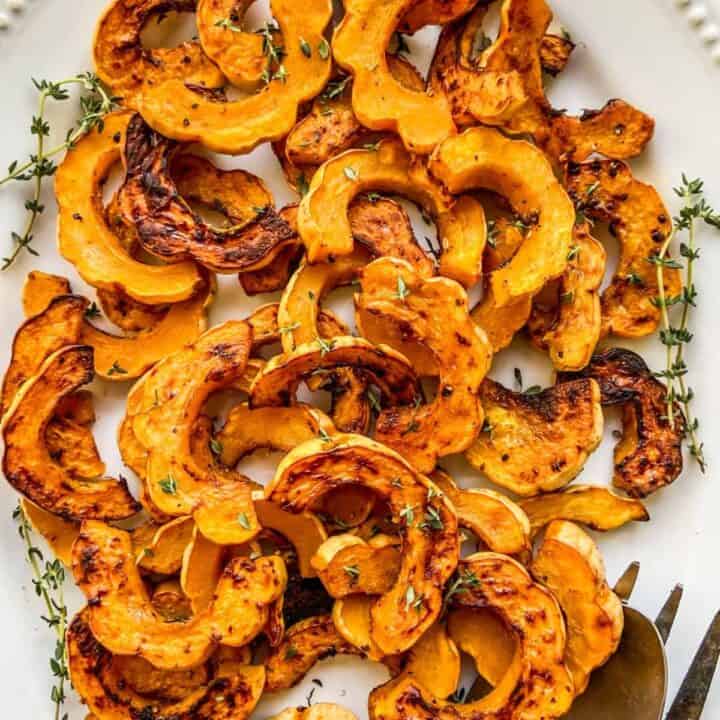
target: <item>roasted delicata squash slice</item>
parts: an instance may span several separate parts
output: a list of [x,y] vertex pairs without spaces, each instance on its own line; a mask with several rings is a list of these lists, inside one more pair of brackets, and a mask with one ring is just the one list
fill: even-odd
[[483,414],[478,395],[483,380],[490,367],[492,350],[485,335],[470,318],[465,290],[456,282],[445,278],[422,279],[406,262],[389,258],[381,258],[367,266],[361,275],[361,291],[355,300],[365,313],[379,315],[402,327],[405,337],[428,348],[436,358],[439,371],[439,387],[434,403],[403,408],[392,407],[382,411],[377,420],[375,432],[376,439],[399,452],[421,472],[431,472],[440,457],[467,449],[482,428]]
[[614,450],[614,485],[635,498],[643,498],[671,483],[680,475],[683,465],[682,444],[685,428],[682,414],[678,407],[674,407],[675,418],[673,427],[668,420],[667,389],[654,375],[640,356],[628,349],[614,348],[594,356],[587,368],[579,373],[559,375],[560,382],[577,377],[592,378],[600,385],[602,405],[621,405],[623,413],[623,435]]
[[586,525],[595,531],[607,531],[615,529],[633,521],[647,521],[651,518],[646,508],[639,500],[622,497],[603,487],[584,485],[577,485],[560,492],[545,494],[522,500],[519,504],[529,518],[533,535],[554,520],[565,520]]
[[296,392],[301,382],[320,370],[330,370],[347,366],[362,370],[381,391],[388,404],[409,404],[420,394],[414,372],[405,358],[388,347],[376,347],[361,338],[345,336],[327,340],[320,339],[299,346],[292,352],[276,356],[270,360],[253,382],[250,393],[250,407],[293,405]]
[[93,634],[110,652],[120,655],[138,655],[160,669],[175,670],[197,666],[208,658],[218,644],[241,647],[247,644],[262,631],[268,620],[269,608],[284,592],[287,578],[284,561],[280,557],[236,558],[227,566],[217,587],[212,604],[208,610],[181,624],[164,622],[155,612],[134,560],[129,533],[96,521],[86,521],[73,548],[73,570],[77,584],[88,599],[88,622]]
[[138,566],[144,570],[162,575],[174,575],[181,569],[184,551],[193,537],[194,525],[192,518],[177,518],[157,528],[149,543],[137,548],[136,561]]
[[[166,621],[173,622],[183,622],[189,619],[193,614],[190,602],[182,590],[180,583],[177,579],[173,579],[163,581],[154,586],[152,590],[152,601],[153,607]],[[145,661],[138,661],[144,663]]]
[[[339,153],[358,145],[373,134],[359,122],[352,109],[352,78],[348,76],[337,76],[330,81],[323,93],[315,100],[309,113],[299,121],[285,140],[281,161],[295,168],[300,167],[311,177],[317,167]],[[415,67],[401,56],[388,55],[387,59],[390,72],[405,87],[420,92],[424,91],[425,83]]]
[[37,374],[45,360],[53,353],[67,346],[78,344],[86,310],[89,304],[85,298],[73,295],[62,295],[52,299],[40,313],[31,317],[22,324],[15,335],[12,346],[10,363],[3,379],[0,407],[0,417],[7,411],[22,385]]
[[190,298],[204,283],[194,263],[180,263],[170,266],[147,265],[132,258],[108,224],[102,202],[102,184],[121,157],[127,127],[134,114],[123,111],[106,116],[101,127],[95,129],[76,143],[68,153],[58,169],[55,181],[55,192],[59,209],[58,241],[60,252],[74,266],[85,281],[96,288],[112,290],[119,285],[130,297],[147,304],[157,304],[177,302]]
[[412,6],[403,19],[400,27],[400,31],[412,33],[427,25],[443,25],[453,21],[465,15],[477,4],[477,0],[422,0]]
[[135,333],[144,331],[155,325],[166,316],[170,305],[146,305],[135,300],[119,289],[111,290],[97,290],[97,304],[110,322],[128,333]]
[[528,326],[533,340],[540,348],[548,351],[554,367],[561,371],[580,370],[588,364],[600,338],[602,327],[602,316],[599,289],[603,279],[606,265],[606,253],[604,248],[590,233],[589,224],[575,225],[573,245],[569,253],[568,266],[557,283],[551,303],[536,300]]
[[530,522],[520,506],[501,494],[490,490],[476,489],[459,489],[449,475],[441,470],[436,470],[431,476],[432,480],[448,498],[456,509],[459,525],[469,530],[493,552],[510,555],[519,555],[530,550]]
[[93,376],[92,348],[74,345],[61,348],[47,358],[35,376],[22,386],[3,418],[2,431],[5,448],[3,459],[3,473],[10,484],[22,495],[43,509],[67,519],[101,518],[111,520],[124,519],[136,513],[139,507],[129,492],[124,480],[101,479],[85,480],[77,479],[53,460],[45,440],[45,432],[61,400],[92,380]]
[[318,615],[299,622],[289,627],[282,643],[275,649],[266,662],[266,671],[267,675],[266,690],[271,692],[292,687],[300,681],[316,662],[326,657],[331,657],[337,654],[356,655],[363,654],[356,647],[343,639],[338,632],[330,615]]
[[221,86],[225,81],[222,73],[205,54],[197,41],[186,42],[176,47],[148,49],[142,46],[141,33],[146,24],[155,16],[160,17],[169,10],[181,12],[194,12],[196,0],[174,0],[169,3],[162,0],[116,0],[111,3],[98,23],[93,47],[96,72],[102,81],[110,87],[115,95],[121,96],[126,106],[135,107],[138,96],[146,86],[153,86],[169,78],[176,78],[183,82],[209,88]]
[[245,371],[251,346],[252,331],[247,323],[231,321],[215,327],[203,335],[193,344],[165,358],[146,375],[132,396],[132,430],[140,445],[146,449],[145,485],[153,504],[162,512],[172,516],[192,515],[201,532],[209,539],[219,544],[243,544],[259,531],[252,502],[250,484],[234,474],[227,474],[213,464],[200,462],[192,453],[192,442],[198,418],[206,401],[211,394],[236,382]]
[[[270,69],[272,76],[259,92],[234,101],[219,100],[198,92],[176,78],[145,88],[139,102],[139,108],[146,121],[162,135],[184,142],[199,142],[211,150],[232,154],[246,153],[263,142],[279,140],[289,132],[296,122],[299,106],[320,93],[329,79],[331,68],[328,46],[323,34],[331,18],[332,8],[330,0],[312,0],[300,5],[293,0],[272,0],[271,11],[279,26],[284,51],[281,63],[277,69]],[[208,4],[211,15],[220,23],[228,18],[223,13],[225,3]],[[307,45],[312,49],[309,58],[302,49]]]
[[439,142],[456,131],[445,95],[431,95],[406,88],[392,76],[386,57],[386,51],[399,20],[415,3],[411,0],[393,0],[389,3],[376,0],[351,0],[345,4],[345,14],[333,37],[333,51],[336,62],[353,76],[352,102],[354,113],[363,125],[373,130],[397,132],[408,151],[419,154],[429,154]]
[[395,537],[379,535],[367,542],[355,535],[343,534],[331,537],[318,547],[312,559],[312,564],[330,595],[335,598],[342,598],[348,595],[359,593],[370,595],[380,595],[391,589],[399,574],[401,561],[399,543]]
[[[199,216],[181,196],[170,172],[170,156],[175,144],[163,138],[149,128],[139,116],[134,116],[128,127],[126,137],[127,178],[119,194],[119,205],[126,221],[134,225],[139,240],[145,250],[171,263],[186,260],[193,260],[214,271],[228,273],[257,269],[268,263],[289,244],[295,245],[297,241],[293,228],[269,205],[262,205],[252,220],[242,225],[225,229],[216,229],[202,221]],[[229,183],[234,183],[232,176],[235,171],[225,171]]]
[[288,708],[272,718],[270,720],[357,720],[356,716],[350,711],[337,704],[329,703],[317,703],[307,707],[298,707]]
[[485,413],[485,427],[473,446],[464,453],[469,462],[493,482],[523,496],[529,496],[563,487],[573,480],[581,470],[588,457],[598,446],[602,438],[603,420],[598,383],[587,380],[583,382],[565,382],[536,394],[516,393],[491,380],[483,382],[480,397]]
[[573,679],[576,696],[586,691],[592,671],[603,665],[618,649],[624,625],[624,616],[621,602],[607,584],[604,563],[599,550],[590,536],[573,523],[555,520],[548,528],[531,566],[532,575],[553,593],[565,614],[568,634],[565,661]]
[[171,717],[183,720],[198,718],[221,720],[244,720],[249,717],[263,691],[265,676],[264,667],[212,661],[191,670],[158,670],[142,659],[113,655],[93,637],[86,610],[76,616],[68,628],[67,639],[68,666],[73,687],[97,720],[131,720],[142,717]]
[[[561,609],[551,593],[534,581],[521,565],[508,557],[491,553],[478,553],[463,560],[459,571],[465,579],[465,592],[455,594],[451,601],[453,606],[465,608],[488,608],[497,614],[517,639],[517,648],[511,664],[502,680],[493,692],[481,700],[466,704],[453,704],[433,695],[411,676],[403,676],[375,689],[369,696],[369,714],[371,718],[434,718],[513,717],[560,718],[569,710],[574,696],[572,677],[565,664],[566,632]],[[538,617],[544,618],[542,623],[537,622]]]
[[34,270],[29,273],[23,286],[22,301],[23,309],[26,319],[44,312],[53,300],[60,295],[71,295],[72,291],[69,281],[64,277]]
[[493,128],[476,127],[445,141],[436,149],[430,161],[430,171],[443,182],[450,192],[459,193],[474,189],[491,190],[506,198],[514,210],[529,227],[524,241],[509,263],[495,271],[491,278],[491,288],[498,307],[503,307],[512,301],[537,291],[549,280],[560,275],[565,270],[570,249],[575,221],[575,210],[567,194],[555,177],[552,167],[545,156],[539,149],[525,141],[509,139]]
[[500,29],[496,41],[485,46],[483,24],[488,6],[481,3],[467,21],[448,26],[441,36],[431,72],[431,87],[437,92],[443,91],[449,99],[455,121],[462,126],[481,123],[499,126],[514,134],[530,134],[537,144],[556,161],[583,160],[596,153],[615,158],[629,158],[638,155],[652,138],[654,123],[651,118],[621,100],[611,100],[600,111],[587,111],[577,118],[553,108],[546,98],[542,72],[548,66],[551,73],[563,68],[564,47],[559,57],[548,58],[548,38],[546,32],[553,16],[545,0],[504,0],[501,9]]
[[[351,253],[355,244],[348,208],[354,199],[366,191],[384,191],[402,195],[421,206],[436,223],[443,252],[439,264],[439,272],[469,287],[478,279],[486,236],[485,216],[481,205],[472,198],[463,198],[463,202],[455,203],[429,174],[424,163],[412,155],[396,140],[382,140],[375,148],[350,150],[326,162],[313,177],[309,190],[301,202],[298,214],[298,229],[306,250],[309,263],[321,262]],[[327,213],[328,206],[335,208],[335,212]]]
[[[672,218],[655,188],[635,179],[629,166],[622,162],[605,160],[597,160],[584,164],[569,164],[566,170],[566,185],[573,200],[588,218],[609,224],[610,232],[618,239],[620,246],[620,259],[613,280],[602,296],[603,334],[611,333],[623,337],[642,337],[656,332],[661,316],[661,311],[656,302],[659,292],[657,269],[652,260],[660,251],[672,228]],[[663,267],[666,297],[676,297],[681,290],[680,270]]]
[[289,453],[280,465],[272,482],[266,489],[267,498],[294,512],[302,512],[317,498],[329,490],[346,485],[362,485],[372,490],[389,504],[391,513],[400,525],[403,558],[398,578],[391,590],[379,597],[372,607],[372,639],[385,654],[394,654],[408,649],[437,620],[442,604],[442,587],[454,570],[459,550],[456,516],[449,502],[433,490],[434,486],[392,450],[361,436],[341,435],[326,441],[322,439],[309,441]]
[[[276,72],[279,68],[272,66],[264,47],[265,40],[263,34],[242,30],[244,16],[254,0],[198,0],[196,16],[199,40],[204,51],[233,85],[247,92],[252,92],[258,89],[267,73]],[[274,42],[276,33],[270,30]]]

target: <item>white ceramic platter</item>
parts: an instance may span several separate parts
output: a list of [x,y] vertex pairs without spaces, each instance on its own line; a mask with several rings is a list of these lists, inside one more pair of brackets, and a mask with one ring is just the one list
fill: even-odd
[[[555,105],[574,111],[601,106],[609,97],[622,97],[657,118],[657,134],[648,152],[634,166],[639,177],[656,184],[674,211],[678,208],[671,190],[683,171],[705,179],[710,201],[720,204],[720,24],[720,0],[607,0],[595,3],[553,0],[557,19],[580,44],[566,73],[552,84],[551,95]],[[640,560],[643,570],[633,603],[653,616],[677,581],[685,585],[685,597],[669,644],[671,693],[675,692],[709,621],[720,605],[720,573],[716,572],[720,542],[720,485],[713,479],[720,464],[719,380],[720,354],[720,237],[704,229],[699,239],[704,246],[699,271],[700,309],[694,314],[695,338],[687,353],[710,471],[703,477],[689,460],[683,478],[648,501],[653,520],[598,538],[607,562],[609,578],[614,579],[631,560]],[[0,167],[32,151],[28,128],[37,98],[30,77],[57,80],[91,68],[90,46],[94,24],[104,5],[104,0],[0,0],[0,85],[4,97],[0,123]],[[0,594],[0,684],[6,716],[38,720],[51,717],[49,655],[54,641],[39,618],[41,613],[11,514],[17,499],[9,486],[0,482],[0,564],[3,579]],[[302,704],[312,690],[316,701],[338,701],[364,719],[368,692],[387,677],[381,666],[349,658],[338,658],[318,664],[295,690],[265,697],[254,715],[260,719],[287,706]],[[27,271],[36,268],[69,276],[77,290],[92,295],[56,251],[54,201],[49,191],[45,200],[50,208],[39,226],[35,244],[42,254],[37,258],[26,256],[0,278],[3,320],[0,326],[0,366],[6,367],[13,333],[22,320],[21,289]],[[115,428],[123,410],[127,384],[94,384],[99,421],[94,430],[111,474],[123,472],[115,442]],[[497,358],[492,375],[511,386],[514,366],[522,368],[526,384],[550,383],[551,373],[547,360],[518,341]],[[246,157],[221,159],[223,165],[244,167],[263,176],[281,204],[294,199],[268,146]],[[211,323],[242,316],[274,297],[246,298],[234,277],[222,278],[220,296],[211,311]],[[0,188],[0,254],[6,255],[10,246],[10,232],[22,223],[25,186]],[[608,418],[604,445],[591,459],[580,479],[604,485],[611,474],[612,429],[617,428],[617,418]],[[411,42],[414,61],[426,67],[435,32],[428,30]],[[69,103],[50,110],[53,126],[60,134],[71,124],[75,107]],[[659,368],[663,363],[660,344],[653,338],[637,346],[652,366]],[[460,460],[446,463],[465,486],[483,484]],[[711,693],[704,718],[720,718],[720,680]],[[84,719],[84,710],[72,697],[66,705],[70,720]],[[258,462],[249,472],[262,481],[269,476],[271,462]],[[79,593],[68,592],[72,611],[80,605]],[[252,11],[257,22],[263,17],[263,1]],[[418,234],[427,234],[429,229],[418,224]],[[346,294],[343,315],[349,315]],[[320,678],[322,688],[311,681]]]

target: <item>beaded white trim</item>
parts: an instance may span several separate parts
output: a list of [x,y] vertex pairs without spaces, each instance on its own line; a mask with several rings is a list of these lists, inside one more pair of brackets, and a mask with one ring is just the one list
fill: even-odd
[[708,7],[707,3],[700,0],[673,0],[676,7],[685,17],[691,29],[696,32],[701,42],[708,51],[715,62],[720,66],[720,23],[717,13]]

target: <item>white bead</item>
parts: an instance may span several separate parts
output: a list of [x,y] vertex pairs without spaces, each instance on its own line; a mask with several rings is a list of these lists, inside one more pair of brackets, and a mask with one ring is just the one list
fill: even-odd
[[701,36],[705,43],[709,45],[716,43],[720,37],[720,27],[715,24],[710,24],[703,29]]
[[10,24],[10,19],[6,13],[0,13],[0,30],[5,30],[9,28]]
[[25,9],[25,0],[7,0],[7,4],[10,10],[14,12],[19,12]]
[[689,20],[691,24],[697,27],[701,26],[706,20],[708,15],[707,10],[704,6],[696,6],[691,9],[688,15]]

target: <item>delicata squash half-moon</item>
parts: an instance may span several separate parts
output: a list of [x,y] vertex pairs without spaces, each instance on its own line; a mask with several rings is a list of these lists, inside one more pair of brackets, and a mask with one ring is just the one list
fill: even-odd
[[469,462],[493,482],[523,496],[529,496],[563,487],[573,480],[582,468],[588,457],[598,446],[602,438],[603,420],[598,383],[587,380],[583,382],[565,382],[536,394],[516,393],[491,380],[486,380],[482,385],[480,397],[485,413],[485,427],[474,444],[464,453]]
[[[482,206],[472,198],[464,198],[462,203],[456,203],[429,174],[424,163],[412,155],[396,140],[388,139],[380,142],[376,148],[350,150],[328,161],[314,175],[308,192],[302,200],[298,212],[298,231],[306,248],[309,263],[317,263],[351,253],[355,243],[349,215],[349,204],[358,196],[367,191],[385,191],[402,195],[419,204],[436,221],[442,252],[439,265],[439,272],[467,286],[472,285],[479,277],[482,255],[486,239],[486,224]],[[332,213],[326,212],[330,205],[336,210]]]
[[[566,185],[570,195],[580,210],[588,217],[600,222],[608,223],[610,231],[620,243],[620,259],[611,284],[602,294],[602,334],[612,333],[622,337],[642,337],[656,332],[661,316],[661,310],[656,303],[659,292],[656,266],[651,259],[657,256],[672,229],[672,218],[655,188],[635,179],[628,165],[617,161],[597,160],[583,164],[569,164],[566,169]],[[666,297],[676,297],[681,290],[680,270],[672,268],[663,268]]]
[[441,470],[436,470],[430,477],[451,502],[455,508],[460,526],[468,529],[492,551],[509,555],[519,555],[530,550],[530,525],[527,517],[520,506],[501,494],[491,490],[479,489],[459,489],[449,475]]
[[491,287],[498,307],[503,307],[512,301],[539,290],[549,280],[560,275],[565,269],[571,245],[575,218],[575,209],[567,194],[555,177],[552,167],[544,154],[538,148],[523,140],[511,140],[492,128],[475,127],[443,142],[434,152],[429,165],[431,172],[445,184],[449,191],[455,194],[474,189],[484,189],[496,192],[508,200],[513,209],[529,227],[524,241],[510,262],[491,275]]
[[254,380],[250,392],[250,407],[278,406],[295,404],[295,395],[299,384],[320,370],[330,370],[349,366],[361,370],[382,392],[389,404],[409,404],[420,394],[417,380],[408,360],[388,347],[377,347],[362,338],[344,336],[325,341],[321,338],[313,342],[298,346],[294,351],[273,357]]
[[440,457],[468,449],[482,426],[483,414],[478,395],[483,380],[490,367],[492,351],[485,335],[469,317],[466,291],[457,283],[446,278],[423,279],[405,262],[391,258],[380,258],[366,267],[361,276],[361,291],[356,297],[356,303],[365,313],[380,316],[401,327],[404,336],[428,348],[436,358],[439,371],[439,386],[435,400],[431,404],[388,408],[381,411],[376,423],[375,436],[377,440],[401,453],[419,472],[431,472]]
[[207,659],[218,644],[241,647],[247,644],[261,632],[268,620],[269,608],[284,592],[287,580],[284,561],[277,556],[254,559],[236,557],[225,569],[219,583],[211,607],[184,623],[167,623],[155,612],[134,560],[130,536],[126,532],[97,521],[86,521],[73,548],[73,571],[77,584],[88,600],[87,621],[96,639],[112,653],[120,655],[138,655],[159,669],[174,670],[195,667]]
[[565,520],[583,524],[597,531],[606,531],[615,529],[631,521],[648,521],[650,517],[646,507],[638,500],[619,496],[606,488],[587,485],[576,485],[560,492],[544,494],[522,500],[518,503],[530,520],[533,535],[554,520]]
[[192,451],[192,443],[198,418],[207,399],[212,393],[237,381],[245,371],[251,346],[251,330],[247,322],[231,321],[215,327],[203,335],[193,344],[169,356],[155,366],[141,381],[131,395],[132,430],[139,444],[147,451],[144,483],[153,504],[162,512],[172,516],[192,515],[201,532],[209,539],[219,544],[241,544],[252,538],[258,531],[249,483],[236,475],[228,475],[213,464],[200,462]]
[[456,567],[459,545],[455,513],[448,501],[433,490],[434,486],[392,450],[361,436],[353,435],[339,435],[327,442],[323,439],[309,441],[289,453],[280,465],[271,484],[266,489],[267,498],[294,512],[301,512],[323,494],[336,487],[359,484],[371,489],[388,503],[392,514],[400,526],[403,557],[399,575],[393,587],[372,605],[372,639],[385,654],[401,652],[409,648],[438,617],[442,606],[442,587]]
[[98,23],[94,43],[95,68],[100,79],[110,87],[115,95],[122,96],[125,105],[134,106],[144,87],[157,85],[165,79],[173,77],[190,84],[213,88],[223,84],[224,78],[221,72],[205,54],[197,41],[186,42],[174,48],[146,48],[142,46],[141,33],[147,22],[154,16],[160,17],[170,11],[191,12],[195,10],[197,0],[116,0],[111,3]]
[[7,480],[18,492],[43,509],[67,519],[100,518],[115,520],[131,517],[140,509],[123,480],[101,479],[85,480],[77,479],[53,460],[45,440],[45,431],[61,400],[92,380],[93,376],[92,349],[84,346],[67,346],[50,355],[34,377],[24,384],[15,397],[2,422],[2,434],[5,445],[2,470]]
[[177,302],[190,298],[203,284],[203,279],[193,263],[181,263],[170,266],[147,265],[132,258],[106,220],[102,200],[102,184],[115,164],[121,159],[127,127],[134,114],[125,110],[107,115],[102,125],[83,137],[67,154],[57,171],[55,181],[55,192],[59,208],[58,239],[59,249],[64,258],[74,265],[81,277],[94,288],[112,290],[120,286],[131,298],[147,304],[159,304]]
[[591,235],[588,223],[575,226],[573,245],[569,253],[568,267],[556,284],[551,303],[536,298],[528,325],[532,339],[540,348],[548,351],[554,367],[559,371],[580,370],[588,364],[600,338],[602,327],[601,301],[599,291],[604,275],[606,264],[606,253],[604,247]]
[[[134,227],[140,243],[149,252],[169,262],[193,260],[214,271],[227,273],[257,269],[268,263],[286,246],[297,242],[293,229],[269,204],[262,205],[252,220],[243,225],[226,229],[216,229],[205,223],[181,196],[170,172],[170,156],[175,144],[163,138],[149,128],[139,116],[134,116],[128,127],[126,137],[127,178],[119,193],[119,206],[127,223]],[[232,184],[234,171],[225,171],[228,181]]]
[[477,0],[421,0],[412,6],[403,19],[399,31],[412,33],[427,25],[443,25],[463,16],[471,10],[477,4]]
[[393,77],[387,64],[386,51],[392,36],[402,17],[415,3],[411,0],[349,0],[345,4],[345,14],[333,37],[333,51],[336,62],[353,75],[352,103],[354,112],[363,125],[373,130],[384,130],[396,132],[409,152],[428,155],[439,142],[456,131],[445,95],[414,91],[404,86]]
[[605,663],[617,651],[623,631],[624,617],[621,602],[606,583],[604,564],[599,550],[590,536],[573,523],[555,520],[548,528],[530,567],[533,576],[554,594],[565,614],[568,634],[565,660],[573,679],[576,695],[583,693],[589,682],[591,672]]
[[[194,91],[180,79],[173,78],[144,89],[138,108],[149,125],[162,135],[184,142],[199,142],[211,150],[231,154],[247,153],[262,142],[278,140],[286,135],[295,123],[300,105],[320,93],[330,76],[331,62],[323,33],[331,18],[332,8],[330,0],[311,0],[300,4],[294,0],[272,0],[271,11],[279,25],[284,53],[281,64],[258,93],[233,101],[219,100]],[[215,5],[216,21],[223,21],[222,8]],[[310,57],[302,50],[307,44],[311,49]]]
[[265,678],[264,668],[212,659],[203,666],[189,670],[169,671],[158,670],[140,659],[114,655],[100,644],[91,633],[86,610],[75,616],[68,629],[67,638],[68,666],[73,687],[97,720],[135,720],[142,717],[171,717],[180,720],[245,720],[251,713],[262,694]]
[[623,435],[614,450],[614,485],[635,498],[643,498],[671,483],[680,475],[683,466],[682,443],[685,429],[682,413],[674,406],[675,422],[672,427],[667,417],[667,388],[653,374],[640,356],[628,349],[614,348],[594,356],[587,368],[578,373],[565,373],[557,376],[560,383],[577,377],[590,378],[599,383],[602,405],[621,405],[623,413]]
[[479,718],[488,719],[513,718],[560,718],[569,710],[574,696],[572,678],[564,662],[566,631],[561,609],[551,593],[534,581],[521,565],[508,557],[491,553],[478,553],[463,560],[460,567],[461,578],[465,578],[465,592],[455,594],[450,601],[453,607],[490,609],[499,616],[517,639],[517,648],[511,664],[497,688],[481,700],[465,704],[455,704],[434,696],[411,676],[401,676],[373,690],[369,700],[369,715],[372,720],[408,718],[428,720],[432,719]]

